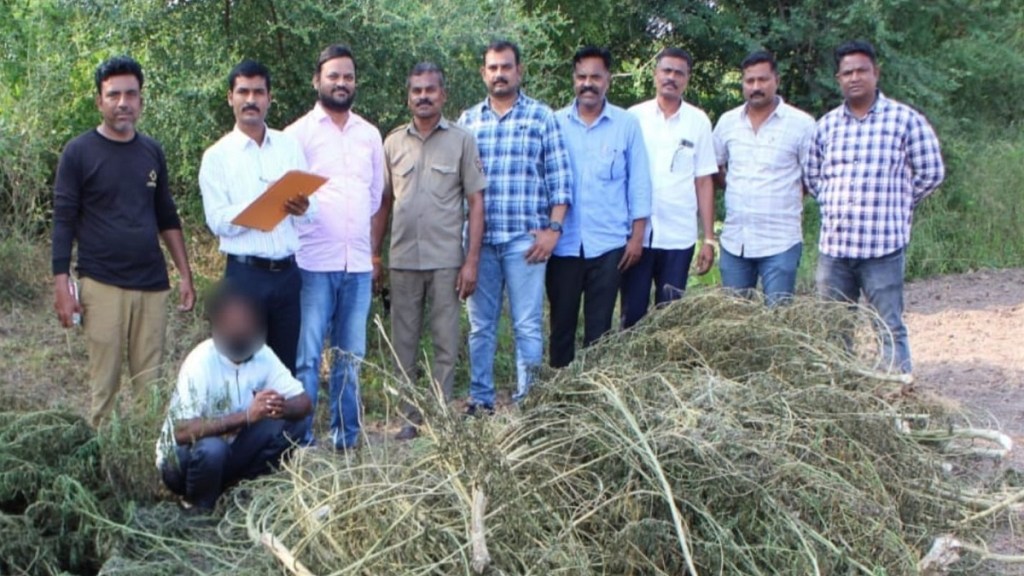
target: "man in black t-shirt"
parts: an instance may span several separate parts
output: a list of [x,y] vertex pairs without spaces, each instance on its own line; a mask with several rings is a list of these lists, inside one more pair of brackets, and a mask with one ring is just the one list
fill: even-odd
[[[132,396],[138,406],[143,407],[148,385],[160,377],[166,325],[166,302],[170,287],[166,265],[159,243],[162,238],[180,274],[180,311],[191,310],[195,297],[180,221],[169,190],[166,161],[160,143],[134,130],[142,107],[143,74],[140,65],[129,57],[116,57],[101,63],[95,75],[97,106],[103,118],[100,125],[68,142],[62,154],[56,175],[52,245],[55,309],[62,325],[68,329],[80,319],[87,339],[89,377],[92,393],[90,420],[95,427],[114,409],[126,346]],[[77,240],[77,272],[81,281],[78,301],[70,286],[72,247]]]

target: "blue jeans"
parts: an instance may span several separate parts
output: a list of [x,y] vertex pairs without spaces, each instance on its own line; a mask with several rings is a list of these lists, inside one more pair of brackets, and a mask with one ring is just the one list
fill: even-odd
[[771,256],[752,258],[735,255],[724,249],[720,249],[720,260],[719,264],[723,287],[749,295],[757,286],[758,280],[760,279],[767,304],[773,306],[788,300],[794,295],[797,275],[802,253],[802,243],[798,243],[785,251]]
[[202,438],[190,445],[178,445],[174,453],[161,465],[161,476],[166,487],[174,493],[185,497],[191,504],[204,509],[213,509],[219,496],[229,487],[242,480],[251,479],[271,472],[291,445],[286,433],[293,428],[293,423],[282,420],[266,419],[242,429],[231,444],[218,435]]
[[492,408],[495,401],[493,366],[497,349],[499,320],[502,310],[505,287],[508,289],[516,351],[517,387],[513,400],[519,402],[529,390],[543,357],[543,340],[542,329],[546,263],[528,264],[525,255],[534,242],[533,236],[527,234],[505,243],[496,245],[486,244],[482,245],[476,292],[468,299],[470,330],[468,339],[471,370],[470,401],[474,404]]
[[359,384],[359,369],[366,352],[366,329],[372,296],[372,273],[316,272],[301,270],[302,278],[301,305],[301,331],[298,350],[297,377],[303,384],[313,404],[314,411],[307,419],[304,443],[311,446],[315,441],[312,424],[318,397],[321,361],[325,338],[329,334],[329,345],[335,355],[329,378],[330,426],[332,440],[336,448],[349,448],[356,445],[361,428],[361,408]]
[[828,300],[856,303],[863,291],[869,305],[876,311],[884,324],[880,337],[882,360],[886,369],[910,374],[912,367],[907,328],[903,322],[904,298],[903,290],[905,265],[905,248],[877,258],[860,259],[831,257],[823,254],[819,256],[816,277],[819,295]]

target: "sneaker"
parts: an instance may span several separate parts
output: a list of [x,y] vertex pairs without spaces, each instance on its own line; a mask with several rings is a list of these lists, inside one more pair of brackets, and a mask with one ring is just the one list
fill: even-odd
[[471,418],[487,416],[493,416],[495,412],[493,405],[472,403],[472,402],[466,405],[465,416]]
[[404,425],[398,433],[396,434],[395,439],[398,441],[406,441],[414,439],[418,436],[418,430],[416,426],[410,425]]

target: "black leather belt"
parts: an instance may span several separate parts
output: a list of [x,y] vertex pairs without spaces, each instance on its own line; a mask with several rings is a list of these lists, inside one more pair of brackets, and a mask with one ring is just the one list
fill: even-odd
[[283,271],[291,269],[295,264],[295,256],[290,256],[283,259],[270,259],[252,256],[228,255],[228,259],[241,264],[269,271]]

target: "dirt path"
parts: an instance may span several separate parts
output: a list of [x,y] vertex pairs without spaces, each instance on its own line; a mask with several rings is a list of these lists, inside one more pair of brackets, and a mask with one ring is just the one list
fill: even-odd
[[[931,279],[909,285],[906,294],[907,323],[911,331],[911,344],[918,390],[923,393],[932,393],[957,401],[976,426],[999,429],[1014,439],[1014,451],[1003,466],[1024,473],[1024,327],[1024,270],[982,271],[982,272]],[[1017,555],[1024,549],[1024,535],[1014,527],[1024,521],[1024,514],[1018,513],[988,542],[995,551]],[[967,569],[978,576],[1024,576],[1024,565],[995,565],[989,564]]]

